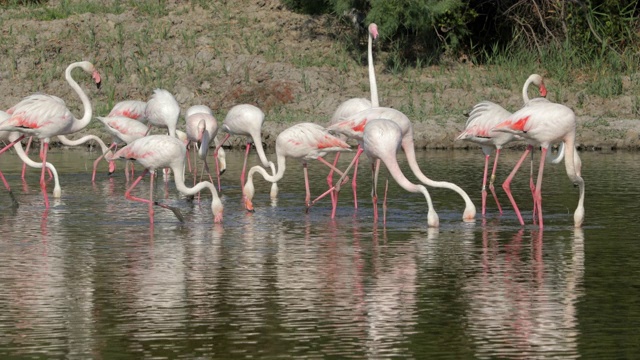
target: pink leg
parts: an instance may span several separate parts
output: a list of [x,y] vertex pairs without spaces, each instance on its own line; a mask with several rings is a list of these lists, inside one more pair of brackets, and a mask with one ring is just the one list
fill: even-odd
[[[354,202],[354,208],[356,209],[358,208],[357,199],[357,175],[359,160],[359,154],[358,156],[354,158],[355,162],[353,175],[352,182],[352,187]],[[361,153],[362,149],[361,145],[358,145],[357,153]]]
[[142,179],[150,171],[146,168],[143,172],[125,192],[125,197],[130,200],[146,203],[148,203],[149,207],[150,222],[153,223],[153,205],[159,206],[163,208],[171,210],[182,223],[184,220],[178,208],[176,208],[163,204],[158,203],[153,201],[153,195],[154,177],[152,173],[150,180],[150,200],[145,199],[137,197],[131,195],[131,191],[135,188]]
[[[29,137],[26,147],[25,152],[28,155],[32,141],[33,137]],[[21,179],[24,181],[25,180],[26,168],[26,163],[23,163],[22,171],[21,175]]]
[[532,149],[532,145],[529,145],[517,163],[508,177],[502,185],[503,188],[507,194],[514,209],[521,225],[524,225],[524,222],[522,218],[521,214],[513,197],[510,189],[510,185],[515,175],[522,164],[522,163]]
[[[338,195],[337,191],[331,191],[332,212],[332,216],[330,217],[334,218],[335,216],[335,211],[337,207],[337,203]],[[333,188],[333,175],[334,171],[335,170],[331,169],[327,177],[327,182],[329,186],[329,188]],[[333,166],[336,167],[339,160],[340,154],[341,153],[337,152],[334,159]]]
[[308,178],[308,171],[307,164],[305,161],[303,164],[303,171],[305,183],[305,192],[306,190],[305,200],[306,212],[308,212],[311,205],[310,198],[310,188]]
[[248,157],[249,151],[250,151],[251,143],[247,142],[246,147],[244,158],[243,166],[241,176],[241,187],[244,187],[245,181],[245,175]]
[[[321,157],[318,157],[317,160],[330,168],[332,172],[338,173],[341,177],[338,184],[333,186],[313,200],[308,206],[312,206],[318,201],[323,198],[327,195],[337,193],[337,189],[347,181],[348,181],[348,176],[346,176],[346,172],[341,171],[332,164],[327,161]],[[337,201],[336,203],[332,203],[332,217],[334,219],[337,205]]]
[[221,192],[221,178],[220,167],[218,158],[217,154],[213,156],[215,165],[217,181],[218,192]]
[[501,149],[496,149],[496,152],[493,167],[491,176],[489,184],[489,187],[501,215],[502,215],[503,212],[496,193],[494,185],[495,180],[496,176],[497,165]]
[[533,209],[532,214],[534,226],[537,223],[536,214],[537,209],[536,204],[535,188],[535,184],[533,179],[534,169],[534,153],[532,150],[531,154],[530,171],[530,180],[529,185],[531,192],[533,200]]
[[380,161],[378,158],[372,165],[373,184],[372,191],[372,199],[374,214],[374,222],[376,222],[377,224],[378,218],[378,208],[377,203],[378,199],[377,190],[377,184],[380,165]]
[[486,183],[488,172],[488,166],[490,155],[485,155],[485,163],[483,177],[482,187],[481,194],[482,208],[481,212],[483,216],[485,215],[486,211],[486,202],[487,194]]
[[12,191],[7,181],[1,171],[0,172],[0,178],[2,181],[10,196],[12,201],[12,205],[14,208],[19,206],[19,204]]
[[[49,207],[49,202],[46,188],[45,173],[47,168],[44,165],[42,168],[41,175],[40,184],[44,198],[45,204],[45,208],[48,209]],[[42,161],[43,165],[46,164],[46,160],[48,151],[48,147],[49,143],[45,139],[44,144],[43,157]]]
[[535,198],[534,205],[537,209],[539,227],[542,231],[543,227],[542,204],[541,189],[543,174],[545,159],[547,152],[547,148],[543,146],[541,153],[540,165],[538,173],[537,181],[535,189],[534,200]]

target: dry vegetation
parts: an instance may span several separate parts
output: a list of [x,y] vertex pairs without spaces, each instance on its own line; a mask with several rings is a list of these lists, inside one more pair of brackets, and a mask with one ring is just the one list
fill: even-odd
[[[64,99],[71,108],[79,108],[79,102],[61,76],[67,64],[80,60],[91,60],[100,70],[105,80],[101,91],[90,88],[88,79],[78,78],[94,103],[94,116],[105,115],[114,103],[127,99],[147,99],[156,87],[164,88],[175,94],[183,109],[196,104],[205,104],[212,107],[220,122],[229,108],[238,103],[254,103],[268,113],[264,131],[267,145],[272,146],[278,132],[295,122],[309,121],[325,124],[339,103],[351,97],[368,97],[368,88],[364,36],[358,44],[346,41],[356,30],[347,23],[327,17],[312,17],[289,12],[276,0],[239,0],[223,2],[195,1],[151,1],[121,2],[106,0],[88,2],[73,1],[53,1],[35,8],[8,8],[0,13],[0,48],[2,52],[0,59],[0,108],[8,108],[25,96],[38,91],[54,94]],[[521,85],[528,75],[528,69],[504,69],[453,62],[407,69],[389,69],[384,66],[387,54],[377,45],[375,57],[382,105],[394,107],[408,114],[415,121],[416,145],[421,148],[448,148],[469,146],[452,141],[467,119],[462,115],[480,100],[492,100],[514,111],[521,103]],[[534,71],[545,74],[551,100],[564,103],[573,108],[579,119],[579,143],[588,148],[639,148],[640,142],[636,118],[640,104],[636,91],[639,81],[632,76],[622,78],[623,95],[600,97],[584,90],[590,85],[579,78],[569,87],[562,87],[542,68]],[[96,122],[87,131],[108,138]]]

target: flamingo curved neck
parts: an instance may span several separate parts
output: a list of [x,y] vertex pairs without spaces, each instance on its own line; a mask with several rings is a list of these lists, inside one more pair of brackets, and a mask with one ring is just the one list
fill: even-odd
[[61,143],[67,146],[77,146],[85,143],[93,139],[100,147],[103,154],[105,154],[109,149],[103,141],[98,137],[94,135],[87,135],[75,140],[70,139],[63,135],[58,135],[58,139],[59,139]]
[[464,219],[470,219],[475,217],[476,211],[475,206],[466,192],[457,185],[449,182],[441,181],[435,181],[430,179],[425,175],[424,175],[419,167],[416,159],[414,146],[412,141],[408,142],[403,141],[402,146],[404,151],[410,168],[416,177],[425,185],[438,188],[444,188],[452,190],[459,194],[465,202],[465,210]]
[[580,164],[579,156],[575,147],[575,131],[565,136],[564,145],[566,147],[565,154],[565,166],[567,174],[573,183],[579,185],[579,199],[578,204],[574,213],[574,223],[575,227],[581,227],[584,217],[584,200],[585,190],[584,181],[578,173],[577,164]]
[[67,133],[72,133],[81,130],[87,126],[90,122],[92,118],[92,106],[90,101],[88,97],[74,79],[71,75],[72,70],[76,68],[81,66],[81,62],[77,62],[68,66],[65,72],[65,77],[67,81],[72,88],[78,95],[80,98],[84,108],[84,112],[83,117],[79,120],[74,121],[71,128]]
[[268,160],[264,151],[263,145],[262,143],[261,136],[258,132],[258,134],[252,134],[251,136],[253,140],[256,150],[263,167],[269,167],[269,160]]
[[[30,159],[24,150],[21,143],[17,142],[14,146],[16,153],[23,162],[28,166],[35,168],[42,168],[43,164],[42,162],[36,162]],[[61,189],[60,185],[57,171],[54,166],[50,163],[46,161],[45,165],[51,172],[54,178],[54,186],[53,197],[59,198],[61,194]]]
[[277,182],[283,178],[286,166],[286,157],[277,153],[277,170],[274,175],[270,175],[266,170],[266,169],[260,166],[255,166],[250,169],[247,178],[247,182],[252,181],[253,174],[257,172],[261,174],[264,179],[269,182],[273,183]]
[[372,43],[373,39],[371,33],[369,33],[368,38],[368,67],[370,86],[372,107],[379,107],[379,103],[377,86],[375,73],[375,69],[373,63],[373,54]]
[[527,104],[530,100],[528,94],[528,89],[530,85],[533,81],[531,78],[528,78],[525,82],[522,91],[523,100],[524,104]]

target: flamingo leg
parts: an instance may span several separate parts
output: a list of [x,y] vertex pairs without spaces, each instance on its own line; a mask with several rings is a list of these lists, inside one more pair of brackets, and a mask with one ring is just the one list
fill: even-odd
[[244,158],[243,166],[241,174],[241,186],[244,186],[245,182],[245,176],[247,163],[248,159],[248,155],[251,147],[251,143],[249,142],[247,142],[245,151]]
[[150,186],[149,195],[150,197],[148,205],[148,211],[151,224],[152,223],[154,223],[154,213],[153,204],[154,186],[154,182],[155,172],[150,173]]
[[485,157],[485,161],[482,186],[481,194],[482,208],[481,212],[484,217],[485,214],[486,206],[487,190],[486,183],[488,172],[488,166],[490,155],[486,153]]
[[310,199],[310,188],[308,178],[308,169],[307,162],[303,162],[303,169],[305,184],[305,192],[306,190],[305,201],[306,211],[308,214],[309,208],[311,206]]
[[535,189],[536,187],[533,180],[534,168],[534,153],[532,150],[531,154],[530,169],[530,180],[529,185],[531,192],[533,200],[533,210],[532,215],[534,224],[538,223],[537,222],[536,215],[536,202]]
[[12,207],[17,208],[19,205],[16,198],[11,189],[9,184],[4,176],[0,170],[0,179],[1,179],[11,198],[12,202]]
[[354,168],[352,182],[352,189],[354,201],[354,208],[356,209],[358,208],[357,197],[357,176],[359,160],[359,157],[362,151],[362,147],[359,143],[357,151],[358,156],[354,158],[355,163]]
[[[217,155],[214,155],[214,160],[216,172],[217,182],[218,188],[218,192],[221,192],[221,176],[219,160]],[[206,156],[205,159],[206,161]]]
[[380,159],[377,159],[372,165],[373,182],[372,193],[372,198],[374,213],[374,222],[378,222],[378,208],[377,203],[378,199],[377,190],[377,185],[379,173],[380,165]]
[[541,189],[543,174],[545,159],[547,152],[547,148],[543,146],[541,153],[540,166],[538,171],[538,175],[535,189],[534,200],[534,206],[537,208],[538,222],[540,230],[544,229],[543,228],[542,203]]
[[[47,193],[46,188],[45,174],[46,170],[46,166],[42,166],[40,184],[44,199],[45,203],[45,209],[49,209],[49,202]],[[47,139],[45,139],[44,144],[44,146],[42,164],[46,164],[46,160],[48,151],[49,143]]]
[[502,215],[503,211],[497,196],[494,185],[495,180],[498,161],[501,149],[496,149],[496,152],[493,167],[489,184],[489,188],[492,194],[498,208],[500,214]]
[[[339,191],[340,186],[348,181],[348,176],[346,176],[346,171],[344,172],[341,171],[336,167],[321,157],[319,157],[316,159],[331,169],[331,171],[338,173],[341,177],[338,183],[320,195],[309,204],[309,207],[314,205],[318,201],[323,198],[327,195]],[[336,209],[335,206],[332,210],[332,218],[334,218]],[[336,207],[337,207],[337,202],[335,203]]]
[[145,199],[133,196],[131,193],[132,191],[149,171],[150,170],[146,169],[142,173],[125,192],[125,198],[129,199],[129,200],[141,202],[149,204],[149,210],[150,220],[153,224],[153,211],[152,206],[154,205],[159,206],[163,208],[171,210],[176,216],[181,223],[184,219],[179,209],[168,205],[163,204],[153,201],[153,191],[154,177],[152,172],[150,183],[150,189],[151,187],[150,196],[150,200]]
[[532,148],[532,146],[528,145],[525,151],[513,169],[510,174],[502,185],[503,188],[507,194],[516,214],[521,225],[524,225],[524,222],[522,218],[521,214],[513,196],[510,189],[510,185],[515,175]]
[[[337,191],[333,190],[335,191],[331,191],[332,213],[332,217],[331,215],[332,220],[335,216],[335,211],[337,207],[337,203],[338,195]],[[333,189],[333,175],[334,171],[335,170],[331,169],[327,177],[327,182],[330,189]],[[333,166],[336,167],[339,160],[340,154],[341,153],[337,152],[334,159]]]

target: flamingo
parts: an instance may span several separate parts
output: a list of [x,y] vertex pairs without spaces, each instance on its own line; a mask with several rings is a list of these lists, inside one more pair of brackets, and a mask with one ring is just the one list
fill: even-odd
[[[381,118],[393,121],[399,126],[402,132],[402,140],[401,145],[405,153],[410,168],[415,176],[425,185],[440,188],[445,188],[453,190],[461,196],[465,203],[465,208],[463,214],[463,221],[473,221],[476,214],[476,209],[467,193],[457,185],[449,182],[441,181],[434,181],[430,179],[423,174],[418,165],[416,158],[413,137],[413,128],[411,122],[406,115],[399,111],[391,108],[381,107],[366,110],[352,116],[336,124],[329,126],[328,130],[343,134],[351,138],[356,139],[361,145],[363,140],[363,132],[369,119],[376,119]],[[347,174],[349,170],[358,159],[363,150],[360,148],[349,166],[344,173]],[[337,185],[338,189],[343,179],[340,179]]]
[[[276,140],[277,174],[269,175],[265,169],[261,166],[257,165],[251,168],[248,173],[247,180],[244,186],[243,191],[246,209],[251,212],[254,211],[252,200],[255,193],[255,189],[253,183],[253,175],[257,172],[261,174],[265,180],[274,183],[282,179],[285,171],[286,161],[286,157],[294,158],[302,162],[306,191],[305,204],[308,210],[311,204],[307,165],[307,161],[315,159],[342,175],[343,173],[337,169],[322,157],[329,153],[344,151],[349,151],[350,147],[346,142],[331,134],[324,128],[319,125],[311,123],[299,123],[286,129],[279,134]],[[326,192],[322,195],[329,193],[332,189]]]
[[[99,89],[101,81],[100,75],[92,63],[85,61],[71,63],[65,70],[65,77],[68,83],[81,99],[84,109],[84,113],[81,119],[77,120],[66,106],[63,100],[55,96],[43,94],[34,94],[27,97],[6,112],[12,116],[0,125],[0,131],[17,131],[23,134],[17,141],[21,140],[27,134],[35,136],[44,141],[44,148],[42,154],[42,163],[46,164],[46,160],[50,139],[54,136],[69,134],[82,130],[88,125],[92,117],[92,106],[90,100],[71,75],[72,70],[80,68],[87,73],[91,74]],[[49,208],[48,196],[46,192],[45,171],[46,165],[42,169],[40,183],[45,201],[45,208]]]
[[[150,223],[154,223],[154,214],[153,205],[155,205],[172,210],[179,220],[183,221],[179,209],[153,201],[154,174],[156,169],[171,168],[174,173],[176,188],[182,193],[188,196],[196,194],[205,188],[209,189],[212,195],[211,207],[214,218],[214,223],[221,223],[223,214],[223,206],[212,183],[205,181],[199,183],[190,188],[185,185],[184,178],[184,169],[186,153],[186,148],[181,140],[168,135],[150,135],[138,139],[120,149],[114,154],[113,158],[135,160],[146,169],[143,172],[125,192],[125,197],[130,200],[148,203]],[[151,173],[150,186],[150,199],[148,200],[130,195],[132,191],[147,173]]]
[[[42,168],[42,163],[35,162],[28,157],[21,143],[18,139],[21,138],[21,133],[14,131],[15,132],[0,131],[0,141],[8,141],[12,143],[16,153],[26,166],[37,168]],[[51,172],[54,179],[54,189],[52,194],[54,198],[61,198],[61,189],[58,174],[55,168],[52,164],[47,162],[45,165],[47,169]],[[18,207],[18,203],[9,185],[1,171],[0,172],[0,178],[7,189],[12,200],[12,206]],[[0,123],[9,118],[9,116],[5,111],[0,111]],[[10,148],[6,147],[2,151]]]
[[[261,136],[261,130],[265,116],[261,109],[255,106],[248,104],[240,104],[231,108],[224,120],[220,130],[226,134],[222,141],[217,145],[213,156],[217,156],[219,150],[231,135],[239,135],[247,138],[243,167],[241,174],[241,186],[244,186],[247,160],[252,141],[253,142],[260,160],[263,167],[270,167],[274,175],[276,172],[273,163],[268,160],[264,152]],[[277,183],[273,181],[270,194],[272,198],[276,198],[278,191]]]
[[[539,102],[531,106],[526,106],[514,113],[502,122],[496,125],[492,130],[513,133],[540,145],[542,149],[538,175],[534,193],[534,217],[537,212],[539,227],[543,229],[542,204],[541,188],[545,159],[550,144],[558,141],[562,141],[566,149],[564,155],[566,172],[571,181],[579,187],[579,199],[577,207],[574,213],[574,227],[580,227],[584,219],[584,181],[580,175],[581,171],[581,162],[575,145],[576,125],[575,113],[565,105],[549,102]],[[530,151],[531,147],[527,148],[505,182],[511,182],[523,161]],[[510,195],[510,200],[517,214],[521,225],[525,225],[514,199]]]
[[[470,113],[463,132],[455,140],[466,140],[480,145],[485,156],[485,163],[481,195],[482,197],[482,215],[486,214],[486,202],[487,194],[486,185],[488,170],[489,160],[492,150],[496,149],[493,167],[489,183],[489,188],[501,215],[502,209],[497,197],[494,186],[495,177],[499,155],[504,145],[515,140],[519,139],[519,137],[510,133],[493,131],[491,129],[496,125],[509,117],[511,113],[499,105],[489,101],[482,101],[474,106]],[[537,74],[533,74],[528,77],[523,86],[522,92],[523,102],[525,106],[533,103],[549,101],[545,99],[547,92],[542,76]],[[536,85],[542,98],[535,98],[530,100],[528,96],[528,89],[531,84]],[[510,189],[506,187],[505,191],[510,195]]]
[[[98,120],[104,124],[106,130],[112,135],[113,139],[112,143],[109,148],[109,150],[116,148],[120,143],[128,144],[146,135],[148,131],[148,126],[138,120],[136,120],[123,116],[112,116],[110,117],[97,117]],[[127,182],[129,181],[129,173],[128,166],[125,164],[125,174]],[[126,164],[130,163],[127,159]],[[133,174],[133,165],[131,168]],[[99,161],[99,157],[96,161]]]
[[146,104],[144,115],[149,124],[149,130],[152,125],[154,125],[158,127],[167,128],[170,136],[176,137],[176,132],[177,124],[180,113],[180,107],[174,96],[169,91],[162,89],[155,89],[153,94]]
[[115,104],[114,106],[107,116],[108,117],[116,117],[121,116],[136,120],[146,124],[148,120],[145,116],[146,106],[147,108],[147,103],[143,101],[135,100],[125,100]]
[[[376,23],[371,23],[368,27],[368,71],[370,86],[371,100],[363,98],[354,98],[344,101],[335,111],[330,121],[330,125],[335,124],[361,111],[380,106],[379,105],[378,93],[375,73],[375,69],[373,63],[373,42],[378,36],[378,29]],[[358,162],[356,159],[352,181],[352,189],[354,201],[354,208],[357,208],[357,186],[356,182],[357,176]],[[334,212],[337,207],[337,200],[338,192],[331,192],[332,201]],[[329,187],[333,187],[333,170],[330,170],[327,180]],[[336,168],[340,155],[340,151],[335,156],[333,164]]]
[[386,119],[374,119],[368,121],[363,131],[362,147],[365,154],[376,163],[373,166],[373,184],[372,195],[374,207],[374,221],[377,221],[377,184],[380,162],[383,162],[391,175],[401,187],[410,192],[419,192],[424,195],[428,206],[427,222],[430,227],[439,227],[439,219],[437,214],[434,209],[430,195],[426,188],[422,185],[417,185],[410,182],[404,175],[401,170],[397,161],[397,149],[401,146],[403,139],[402,131],[396,122]]
[[[208,106],[202,105],[194,105],[188,109],[185,116],[186,124],[186,134],[189,142],[196,143],[199,148],[198,155],[204,162],[204,169],[209,171],[206,159],[212,140],[217,147],[219,143],[216,137],[218,130],[217,120],[213,115],[212,111]],[[218,153],[218,158],[214,158],[216,166],[216,171],[218,182],[218,192],[221,188],[220,181],[220,176],[226,169],[225,153],[222,148]],[[210,173],[209,173],[210,181],[213,182]],[[194,152],[196,151],[196,147],[194,147]]]

